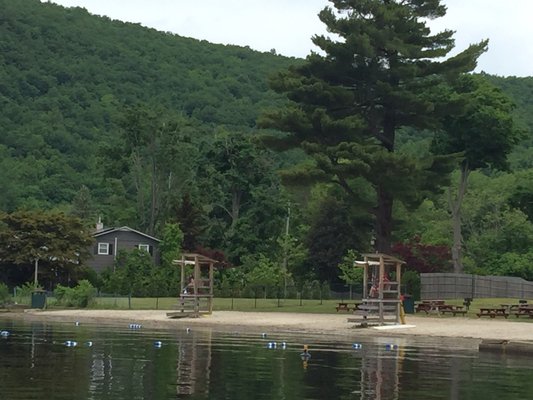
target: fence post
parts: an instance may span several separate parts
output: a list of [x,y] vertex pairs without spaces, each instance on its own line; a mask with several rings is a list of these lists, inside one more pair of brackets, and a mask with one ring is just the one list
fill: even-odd
[[128,295],[128,308],[131,309],[131,296],[132,294],[130,290],[130,293]]
[[158,310],[159,297],[156,297],[156,310]]

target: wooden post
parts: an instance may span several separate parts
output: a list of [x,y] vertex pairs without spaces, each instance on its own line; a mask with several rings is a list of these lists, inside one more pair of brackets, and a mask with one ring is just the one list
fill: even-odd
[[183,254],[181,260],[181,266],[180,264],[181,269],[181,273],[180,277],[181,281],[180,286],[180,296],[183,292],[185,287],[185,257]]
[[384,301],[383,303],[384,295],[383,291],[384,289],[384,270],[385,268],[383,255],[379,255],[379,300],[380,298],[379,307],[379,318],[380,324],[383,324],[384,320]]
[[199,314],[199,295],[198,291],[200,278],[200,266],[199,259],[197,255],[195,255],[194,258],[194,274],[193,272],[194,280],[193,286],[194,304],[194,311],[197,317]]
[[369,298],[368,297],[368,258],[366,255],[364,258],[365,265],[363,267],[364,271],[363,278],[363,299]]
[[214,269],[213,264],[211,261],[209,264],[209,296],[208,300],[209,304],[208,310],[209,308],[209,313],[212,313],[213,308],[214,284]]

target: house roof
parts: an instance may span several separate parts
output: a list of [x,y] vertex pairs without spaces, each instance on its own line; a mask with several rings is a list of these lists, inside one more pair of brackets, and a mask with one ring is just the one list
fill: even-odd
[[105,228],[101,230],[96,231],[92,233],[92,236],[96,238],[110,233],[117,232],[124,232],[124,231],[128,232],[133,232],[150,239],[159,242],[162,240],[149,235],[142,232],[126,226],[122,227],[114,228],[116,227]]

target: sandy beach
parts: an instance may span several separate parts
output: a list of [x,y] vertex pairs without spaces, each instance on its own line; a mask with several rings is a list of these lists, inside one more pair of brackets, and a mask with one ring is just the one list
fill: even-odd
[[364,336],[398,336],[418,338],[445,338],[468,339],[474,343],[479,343],[484,340],[521,341],[533,341],[533,324],[524,320],[520,321],[513,319],[476,319],[461,317],[442,317],[436,316],[424,317],[407,314],[405,325],[388,326],[384,328],[355,328],[355,324],[348,321],[349,314],[323,314],[217,311],[210,315],[193,318],[169,319],[166,314],[169,310],[59,310],[55,311],[27,310],[22,313],[3,313],[0,317],[17,318],[28,320],[45,320],[59,322],[80,322],[107,325],[120,325],[126,323],[139,323],[146,327],[162,329],[179,329],[185,327],[200,327],[217,331],[246,331],[251,333],[263,331],[314,334],[347,339]]

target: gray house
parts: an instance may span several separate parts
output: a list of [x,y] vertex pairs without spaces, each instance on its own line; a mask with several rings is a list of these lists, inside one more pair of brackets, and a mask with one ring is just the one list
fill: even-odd
[[97,229],[93,234],[95,241],[92,251],[91,250],[92,257],[86,261],[87,265],[99,273],[110,267],[113,267],[114,262],[120,250],[130,251],[134,249],[146,250],[152,257],[155,264],[159,265],[160,259],[159,245],[161,240],[126,226],[115,228],[104,228],[100,221],[97,225]]

